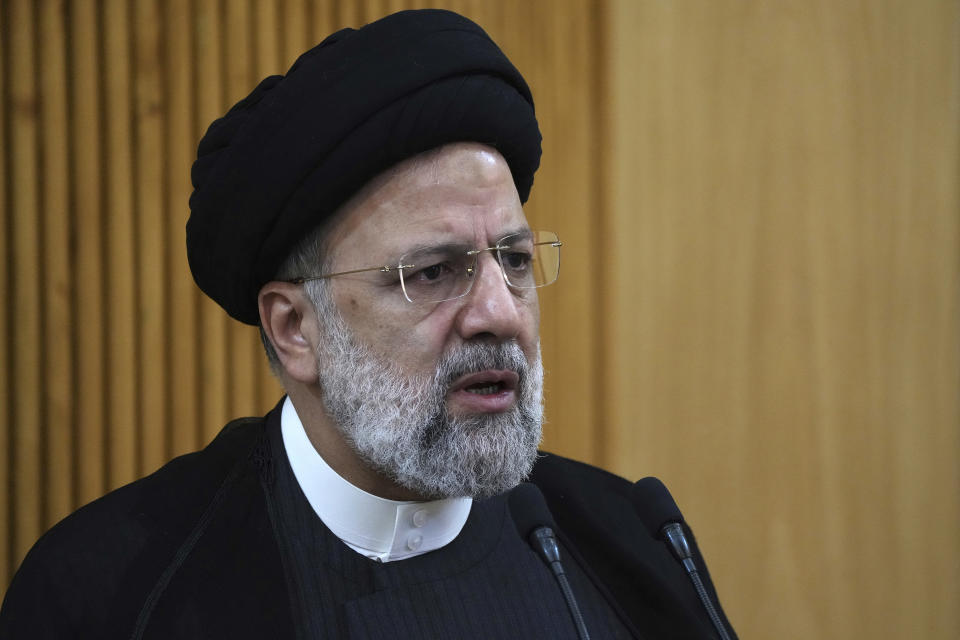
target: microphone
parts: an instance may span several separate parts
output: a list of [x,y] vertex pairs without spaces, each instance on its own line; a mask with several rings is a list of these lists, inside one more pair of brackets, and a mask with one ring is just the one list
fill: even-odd
[[539,487],[530,483],[522,483],[509,494],[509,505],[511,514],[521,538],[525,539],[552,571],[561,589],[581,640],[589,640],[589,634],[562,565],[559,547],[554,533],[555,523]]
[[641,520],[653,537],[662,539],[667,545],[676,559],[682,564],[694,586],[696,592],[721,640],[731,640],[715,606],[709,597],[695,564],[692,551],[685,535],[682,524],[684,520],[676,503],[663,483],[655,477],[646,477],[635,483],[632,495],[634,506]]

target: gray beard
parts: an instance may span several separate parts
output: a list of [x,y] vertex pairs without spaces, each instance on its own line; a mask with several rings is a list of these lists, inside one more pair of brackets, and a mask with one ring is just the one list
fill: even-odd
[[[469,496],[482,499],[511,489],[524,480],[532,470],[541,436],[543,414],[542,399],[543,370],[538,344],[536,356],[529,364],[518,343],[466,343],[443,355],[434,375],[407,376],[399,365],[378,356],[356,341],[334,308],[331,313],[321,313],[324,335],[318,348],[318,372],[327,411],[351,447],[368,466],[401,486],[429,499]],[[446,411],[446,396],[451,384],[462,375],[484,369],[512,369],[519,374],[516,406],[503,413],[451,416]]]

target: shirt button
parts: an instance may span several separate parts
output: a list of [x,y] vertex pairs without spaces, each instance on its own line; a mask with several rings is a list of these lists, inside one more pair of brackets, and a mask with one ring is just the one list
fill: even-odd
[[419,535],[414,535],[409,538],[407,542],[407,546],[409,550],[413,551],[417,551],[420,547],[422,543],[422,537]]
[[413,515],[412,519],[414,527],[422,527],[426,523],[428,515],[425,510],[417,510]]

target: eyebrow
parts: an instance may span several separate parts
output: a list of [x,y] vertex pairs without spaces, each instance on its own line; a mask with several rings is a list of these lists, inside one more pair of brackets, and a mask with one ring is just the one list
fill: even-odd
[[498,243],[502,238],[513,236],[519,236],[521,240],[526,240],[532,238],[533,233],[528,226],[524,226],[520,227],[517,227],[511,230],[502,231],[496,241]]
[[533,234],[532,230],[527,226],[518,227],[511,231],[508,231],[499,237],[501,238],[514,235],[519,235],[524,239],[528,239],[532,238]]
[[[406,250],[403,255],[408,256],[412,256],[429,251],[457,252],[461,251],[465,253],[475,248],[472,243],[455,241],[438,244],[418,244]],[[533,233],[527,225],[503,232],[498,237],[496,242],[505,237],[517,235],[524,239],[532,239]]]
[[437,252],[448,253],[465,253],[472,249],[472,245],[461,242],[450,242],[439,244],[423,244],[417,245],[409,249],[402,255],[413,258],[426,253],[433,253]]

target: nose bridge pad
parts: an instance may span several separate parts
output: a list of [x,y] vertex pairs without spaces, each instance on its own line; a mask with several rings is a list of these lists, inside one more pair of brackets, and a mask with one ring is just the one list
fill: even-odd
[[469,296],[472,292],[475,282],[478,270],[478,262],[476,254],[469,256],[465,265],[464,277],[466,280],[466,288],[463,296]]
[[485,270],[481,268],[480,263],[484,256],[488,255],[493,264],[486,267],[494,269],[495,277],[510,293],[512,288],[507,281],[496,251],[489,249],[485,249],[472,256],[474,260],[473,264],[467,268],[467,276],[470,280],[470,290],[467,292],[472,295],[474,286],[478,280],[482,279]]

